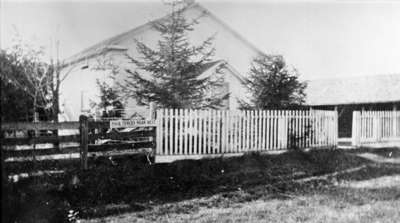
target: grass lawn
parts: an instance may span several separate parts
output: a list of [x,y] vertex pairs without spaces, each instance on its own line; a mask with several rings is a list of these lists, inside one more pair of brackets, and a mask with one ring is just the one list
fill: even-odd
[[156,206],[151,209],[139,212],[121,214],[102,218],[88,219],[84,221],[89,223],[100,222],[116,222],[120,223],[137,222],[312,222],[322,222],[327,223],[332,222],[358,222],[362,223],[377,222],[399,222],[400,216],[400,167],[375,166],[373,172],[376,177],[378,171],[383,175],[390,174],[386,176],[361,180],[359,175],[366,176],[365,174],[357,172],[351,174],[339,175],[328,180],[312,181],[296,185],[295,190],[291,191],[273,193],[265,186],[260,186],[247,190],[239,190],[227,193],[219,193],[210,197],[192,199],[180,202],[170,203]]
[[[316,150],[304,153],[295,151],[277,155],[250,154],[240,157],[209,159],[193,161],[179,161],[169,164],[148,165],[145,158],[123,157],[111,161],[107,159],[91,160],[89,170],[83,172],[72,168],[61,176],[36,179],[26,179],[7,187],[11,198],[8,206],[11,211],[9,217],[20,222],[73,222],[76,218],[67,216],[71,210],[81,222],[302,222],[397,222],[400,217],[400,164],[393,162],[387,163],[381,160],[377,163],[373,160],[358,156],[363,150],[356,151],[338,150]],[[399,149],[367,150],[384,159],[390,152],[397,155]],[[342,172],[350,169],[354,171]]]
[[[335,195],[340,196],[347,193],[338,191],[333,194],[313,194],[296,196],[286,199],[281,198],[267,199],[259,199],[247,202],[230,204],[226,201],[227,204],[220,207],[209,207],[199,200],[194,200],[183,202],[166,207],[158,207],[151,211],[136,213],[123,214],[114,216],[83,221],[84,222],[118,222],[122,223],[135,222],[325,222],[360,222],[364,223],[373,222],[397,222],[400,217],[400,211],[399,189],[395,190],[393,188],[390,192],[397,196],[397,199],[379,200],[366,200],[350,201],[340,198],[335,198]],[[365,191],[360,193],[360,196],[366,195],[377,196],[370,194],[375,192]],[[178,208],[186,206],[192,206],[183,212]],[[200,203],[205,206],[196,206]]]

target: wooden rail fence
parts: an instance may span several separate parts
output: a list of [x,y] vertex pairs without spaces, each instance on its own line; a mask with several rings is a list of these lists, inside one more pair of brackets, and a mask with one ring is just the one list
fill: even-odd
[[[57,155],[78,153],[81,160],[81,167],[87,170],[88,153],[117,151],[126,150],[135,150],[143,148],[151,148],[155,146],[155,128],[150,128],[121,132],[112,130],[108,131],[110,128],[110,121],[96,121],[90,120],[85,116],[81,116],[79,122],[66,122],[54,123],[50,122],[24,123],[1,123],[1,129],[2,133],[1,136],[2,154],[5,159],[17,160],[20,158],[24,159],[35,160],[39,156]],[[44,131],[50,131],[52,130],[74,130],[79,134],[67,135],[42,135],[28,134],[28,130],[37,132]],[[72,144],[72,146],[61,146],[57,148],[53,147],[39,148],[38,145],[49,144]],[[108,144],[95,144],[96,140],[106,140],[104,139],[117,141],[116,143]],[[15,137],[16,132],[22,132],[22,137]],[[22,145],[29,146],[27,148],[18,149]]]
[[[142,148],[155,148],[155,157],[163,157],[180,156],[184,158],[198,155],[203,156],[241,153],[255,151],[264,151],[283,150],[291,148],[328,147],[337,146],[337,112],[320,110],[301,110],[293,111],[285,110],[253,111],[203,110],[163,109],[157,110],[156,128],[152,127],[133,131],[108,131],[110,127],[110,121],[98,121],[90,120],[82,115],[79,122],[72,122],[52,123],[48,122],[30,123],[2,123],[2,132],[24,131],[61,130],[71,129],[80,134],[60,136],[26,136],[15,138],[2,134],[1,143],[7,147],[1,149],[5,157],[31,157],[34,161],[36,156],[77,153],[81,159],[81,165],[83,169],[87,168],[88,153],[128,150],[136,150]],[[57,148],[35,148],[15,149],[19,145],[35,145],[43,143],[73,143],[77,145]],[[118,144],[95,144],[98,139],[118,140]],[[154,140],[139,140],[145,138],[156,139]]]
[[352,146],[361,146],[385,144],[400,144],[400,111],[353,111],[352,132]]
[[198,110],[176,109],[161,109],[157,111],[157,118],[158,124],[157,128],[156,157],[161,156],[179,156],[204,155],[234,153],[240,153],[254,151],[282,150],[290,148],[322,147],[329,146],[336,146],[338,130],[337,112],[333,111],[315,110],[299,111],[279,110],[260,111]]

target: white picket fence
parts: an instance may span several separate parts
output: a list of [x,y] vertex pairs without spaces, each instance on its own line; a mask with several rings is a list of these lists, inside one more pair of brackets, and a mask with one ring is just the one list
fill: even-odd
[[352,132],[352,145],[355,146],[377,145],[400,144],[400,111],[353,111]]
[[292,147],[302,148],[311,147],[317,147],[336,146],[338,133],[337,120],[337,112],[333,111],[314,110],[310,111],[286,111],[274,110],[262,111],[204,110],[170,109],[159,109],[157,112],[157,137],[156,156],[202,155],[236,153],[255,151],[282,150]]

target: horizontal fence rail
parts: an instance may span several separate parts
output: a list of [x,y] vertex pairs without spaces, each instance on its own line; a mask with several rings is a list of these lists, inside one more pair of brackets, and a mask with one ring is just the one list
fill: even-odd
[[67,129],[78,129],[79,127],[79,122],[61,122],[57,123],[51,122],[38,122],[34,123],[30,122],[14,122],[12,123],[2,123],[1,125],[1,129],[10,131],[17,130],[46,130]]
[[281,110],[254,110],[242,111],[220,110],[199,110],[177,109],[161,109],[157,111],[157,141],[156,154],[161,156],[176,155],[202,155],[236,153],[256,151],[282,150],[290,148],[301,148],[335,146],[337,145],[337,112],[333,111],[313,110],[301,110],[297,111]]
[[355,146],[370,145],[386,143],[400,143],[400,111],[353,111],[352,132],[352,145]]
[[[155,127],[149,127],[126,128],[118,129],[110,129],[110,121],[97,121],[89,119],[85,116],[81,116],[79,122],[61,122],[57,123],[51,122],[42,122],[30,123],[26,122],[12,123],[1,123],[1,137],[2,153],[7,162],[33,161],[45,159],[55,159],[55,157],[65,157],[66,159],[73,157],[81,159],[81,164],[83,169],[87,168],[88,153],[106,153],[111,156],[110,152],[116,152],[120,153],[128,150],[137,151],[141,149],[150,149],[155,147]],[[73,133],[68,135],[60,135],[61,131]],[[54,134],[53,130],[58,130],[58,134]]]

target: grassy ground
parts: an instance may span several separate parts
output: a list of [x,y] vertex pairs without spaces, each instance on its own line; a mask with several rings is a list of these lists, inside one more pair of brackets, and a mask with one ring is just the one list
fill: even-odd
[[[395,222],[399,219],[400,201],[400,186],[397,182],[400,174],[400,164],[379,162],[357,156],[362,150],[357,152],[342,150],[321,150],[304,153],[295,151],[278,155],[269,155],[251,154],[240,157],[221,159],[209,159],[194,161],[181,161],[170,164],[149,165],[145,158],[126,157],[113,160],[105,159],[91,160],[90,170],[84,172],[72,169],[65,174],[57,177],[48,177],[37,179],[26,179],[8,187],[11,200],[8,206],[11,211],[8,217],[15,218],[21,222],[55,222],[68,221],[69,210],[83,221],[92,222],[222,222],[341,222]],[[326,177],[303,182],[299,179],[331,173],[355,167],[357,171],[336,174],[332,177]],[[382,158],[383,154],[398,154],[398,149],[369,150]],[[70,215],[69,220],[74,220]]]
[[[400,203],[399,199],[377,200],[356,200],[350,201],[342,197],[347,192],[343,191],[336,191],[326,194],[319,193],[304,195],[294,196],[287,198],[257,199],[252,201],[230,204],[226,200],[226,204],[215,207],[208,207],[202,202],[197,200],[193,200],[172,205],[168,207],[156,207],[153,211],[124,214],[114,216],[83,221],[84,222],[118,222],[122,223],[135,222],[325,222],[397,222],[400,217]],[[388,191],[382,192],[369,192],[363,191],[360,195],[381,196],[386,197]],[[178,207],[185,207],[190,206],[189,210],[183,211]],[[398,191],[392,190],[388,192],[398,196]],[[379,193],[386,193],[383,195],[379,195]]]

